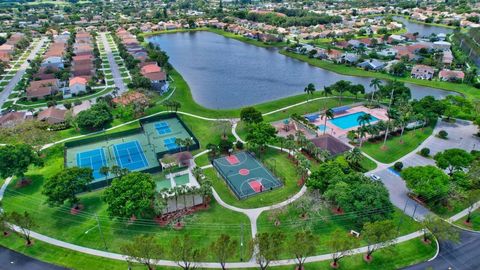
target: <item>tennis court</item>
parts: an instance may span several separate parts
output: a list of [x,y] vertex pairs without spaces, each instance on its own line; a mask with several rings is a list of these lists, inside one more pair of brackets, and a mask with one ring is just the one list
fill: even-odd
[[253,195],[267,191],[269,191],[282,186],[282,183],[254,157],[250,154],[246,152],[240,152],[232,155],[214,159],[213,165],[226,182],[235,195],[240,199],[244,199]]
[[104,149],[100,148],[99,148],[91,150],[77,153],[77,166],[83,168],[91,168],[93,171],[93,175],[94,179],[98,179],[99,178],[104,177],[100,172],[100,168],[108,165],[105,156]]
[[162,152],[164,151],[171,152],[175,151],[181,147],[176,143],[176,139],[185,139],[191,137],[187,130],[183,127],[178,118],[168,118],[157,121],[150,122],[146,122],[143,124],[143,128],[147,137],[151,144],[154,144],[157,152]]
[[134,140],[136,141],[131,141],[119,144],[114,145],[115,153],[116,158],[117,162],[121,168],[125,168],[131,171],[140,169],[148,167],[148,163],[141,147],[138,141]]

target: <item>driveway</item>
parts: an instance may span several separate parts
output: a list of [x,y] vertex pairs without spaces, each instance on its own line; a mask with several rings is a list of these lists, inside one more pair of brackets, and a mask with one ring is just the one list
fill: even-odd
[[50,264],[43,262],[22,254],[0,246],[0,269],[3,270],[11,269],[14,270],[65,270],[66,268],[61,267]]
[[[404,168],[415,166],[435,165],[435,161],[430,158],[424,158],[416,153],[425,147],[429,148],[432,156],[439,152],[453,148],[460,148],[469,151],[475,149],[480,150],[480,139],[474,135],[477,131],[477,127],[470,122],[466,121],[457,120],[456,123],[448,123],[441,121],[438,122],[434,130],[433,135],[426,140],[415,150],[399,160],[404,164]],[[391,201],[394,205],[403,210],[406,214],[418,219],[422,219],[425,215],[429,213],[429,210],[414,201],[408,197],[409,190],[401,177],[389,168],[392,164],[381,165],[374,171],[367,173],[367,175],[374,174],[378,175],[389,191]],[[448,134],[448,140],[437,138],[435,135],[441,130],[445,130]]]
[[128,91],[128,89],[125,85],[121,76],[118,65],[115,60],[110,46],[106,37],[106,33],[103,32],[99,34],[104,47],[104,49],[106,53],[112,74],[115,86],[119,89],[117,94],[121,95],[124,92]]
[[434,260],[418,264],[404,269],[413,270],[421,270],[430,269],[435,270],[439,269],[444,270],[450,269],[455,270],[476,270],[480,269],[480,233],[460,230],[460,243],[454,244],[450,242],[440,242],[440,250],[438,255]]
[[38,53],[42,46],[43,46],[47,39],[46,37],[43,37],[38,43],[28,56],[28,58],[23,62],[18,70],[14,76],[10,81],[5,87],[1,93],[0,91],[0,109],[7,100],[12,91],[21,79],[28,68],[30,64],[29,64],[28,60],[33,60]]

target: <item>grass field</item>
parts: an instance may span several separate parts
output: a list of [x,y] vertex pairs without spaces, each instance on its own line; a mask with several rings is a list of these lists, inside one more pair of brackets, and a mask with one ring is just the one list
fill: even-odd
[[464,223],[466,221],[467,217],[465,217],[461,219],[454,223],[464,228],[477,231],[480,231],[480,210],[478,209],[471,213],[471,226]]
[[247,242],[249,234],[249,222],[246,216],[223,208],[213,200],[209,209],[183,218],[186,227],[178,231],[169,226],[162,228],[152,220],[142,219],[128,226],[125,222],[109,218],[106,210],[107,206],[102,199],[103,189],[81,194],[80,199],[85,208],[80,214],[74,215],[70,214],[70,207],[66,205],[59,207],[50,207],[44,203],[46,198],[41,194],[43,182],[57,172],[63,165],[63,154],[62,147],[58,146],[48,150],[44,168],[31,168],[26,176],[32,180],[32,184],[23,188],[15,188],[15,180],[9,187],[2,202],[6,212],[16,211],[20,212],[29,211],[39,226],[34,231],[68,242],[97,249],[105,249],[98,230],[94,229],[96,223],[93,213],[97,214],[99,218],[101,227],[106,240],[106,244],[109,251],[118,252],[121,244],[135,236],[143,233],[155,235],[161,245],[167,248],[171,239],[179,235],[187,234],[192,237],[195,244],[205,248],[222,233],[230,234],[234,239],[240,240],[241,230],[241,223],[245,226],[244,234]]
[[370,142],[365,142],[360,149],[373,158],[380,162],[385,163],[390,163],[395,161],[416,149],[421,143],[431,135],[433,131],[433,127],[431,126],[423,129],[422,128],[410,131],[406,131],[402,137],[398,136],[393,137],[389,137],[386,143],[386,149],[382,149],[383,140],[374,143]]

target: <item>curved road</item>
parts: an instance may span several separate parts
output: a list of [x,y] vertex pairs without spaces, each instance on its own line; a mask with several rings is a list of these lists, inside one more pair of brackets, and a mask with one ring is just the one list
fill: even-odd
[[19,270],[65,270],[66,268],[46,263],[33,258],[0,246],[0,269],[2,270],[6,269]]
[[434,260],[418,264],[404,269],[413,270],[424,270],[429,269],[438,270],[446,270],[450,269],[455,270],[476,270],[480,269],[480,232],[476,232],[460,230],[460,243],[455,244],[450,242],[440,242],[440,251],[438,255]]

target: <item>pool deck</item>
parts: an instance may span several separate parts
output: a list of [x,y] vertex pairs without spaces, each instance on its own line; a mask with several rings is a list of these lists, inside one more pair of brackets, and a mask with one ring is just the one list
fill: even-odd
[[[387,113],[385,109],[381,108],[370,109],[364,106],[357,106],[349,109],[339,114],[335,114],[334,118],[337,118],[355,113],[362,112],[368,113],[379,120],[388,120]],[[326,126],[328,128],[326,133],[330,134],[338,138],[346,137],[347,133],[351,130],[356,130],[359,126],[355,126],[347,129],[343,129],[335,125],[327,120]],[[323,125],[326,123],[320,118],[311,123],[317,125]],[[319,135],[324,133],[319,131]]]
[[[284,129],[286,125],[282,121],[278,121],[271,124],[277,129],[279,136],[285,137],[291,134],[294,135],[299,130],[303,132],[308,139],[311,139],[323,134],[323,131],[318,130],[316,134],[298,125],[292,120],[288,125],[288,130]],[[335,114],[335,118],[344,116],[360,112],[368,113],[379,120],[388,120],[386,109],[380,108],[370,109],[364,106],[360,105],[351,108],[339,114]],[[350,130],[355,130],[359,127],[357,126],[347,129],[343,129],[335,125],[327,120],[326,127],[327,127],[326,134],[329,134],[347,143],[348,143],[347,134]],[[325,121],[320,117],[311,123],[317,126],[321,125],[325,125]]]

